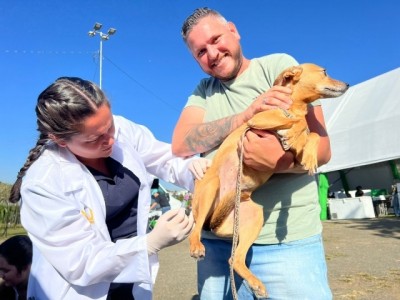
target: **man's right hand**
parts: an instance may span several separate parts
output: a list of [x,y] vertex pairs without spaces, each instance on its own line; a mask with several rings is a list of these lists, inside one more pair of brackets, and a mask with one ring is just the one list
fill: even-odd
[[287,109],[291,107],[292,101],[291,97],[292,91],[290,88],[282,86],[274,86],[256,98],[250,106],[242,113],[244,117],[244,121],[246,122],[253,117],[256,113],[267,110],[272,109],[278,108]]

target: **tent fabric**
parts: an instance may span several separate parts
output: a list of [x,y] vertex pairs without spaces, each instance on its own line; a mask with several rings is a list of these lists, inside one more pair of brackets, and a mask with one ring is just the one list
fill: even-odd
[[331,143],[332,157],[329,163],[321,167],[317,170],[323,173],[367,165],[389,160],[400,158],[400,67],[391,71],[349,88],[347,92],[341,97],[321,100],[327,128]]

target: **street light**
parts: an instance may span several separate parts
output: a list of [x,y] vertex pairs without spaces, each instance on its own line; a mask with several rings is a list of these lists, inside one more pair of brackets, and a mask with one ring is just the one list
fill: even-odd
[[104,41],[108,40],[110,36],[115,34],[117,29],[113,28],[109,28],[107,32],[108,33],[104,33],[99,30],[102,28],[102,24],[97,22],[96,22],[94,26],[93,25],[93,30],[89,31],[88,34],[91,37],[95,36],[97,33],[100,37],[100,48],[99,52],[100,66],[99,85],[100,88],[102,88],[102,68],[103,52],[102,47],[103,49],[103,44],[102,46],[103,41]]

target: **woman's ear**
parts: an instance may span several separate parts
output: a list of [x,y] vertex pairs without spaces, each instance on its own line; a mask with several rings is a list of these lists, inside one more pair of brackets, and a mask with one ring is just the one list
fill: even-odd
[[49,138],[59,146],[62,147],[66,147],[67,145],[64,139],[59,138],[57,137],[53,134],[49,134]]

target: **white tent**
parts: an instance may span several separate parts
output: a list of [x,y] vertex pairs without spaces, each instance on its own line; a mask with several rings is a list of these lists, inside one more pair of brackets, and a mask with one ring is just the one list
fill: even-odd
[[328,132],[331,141],[332,155],[331,161],[318,170],[323,173],[352,168],[400,158],[400,68],[391,71],[352,87],[341,97],[321,100]]

